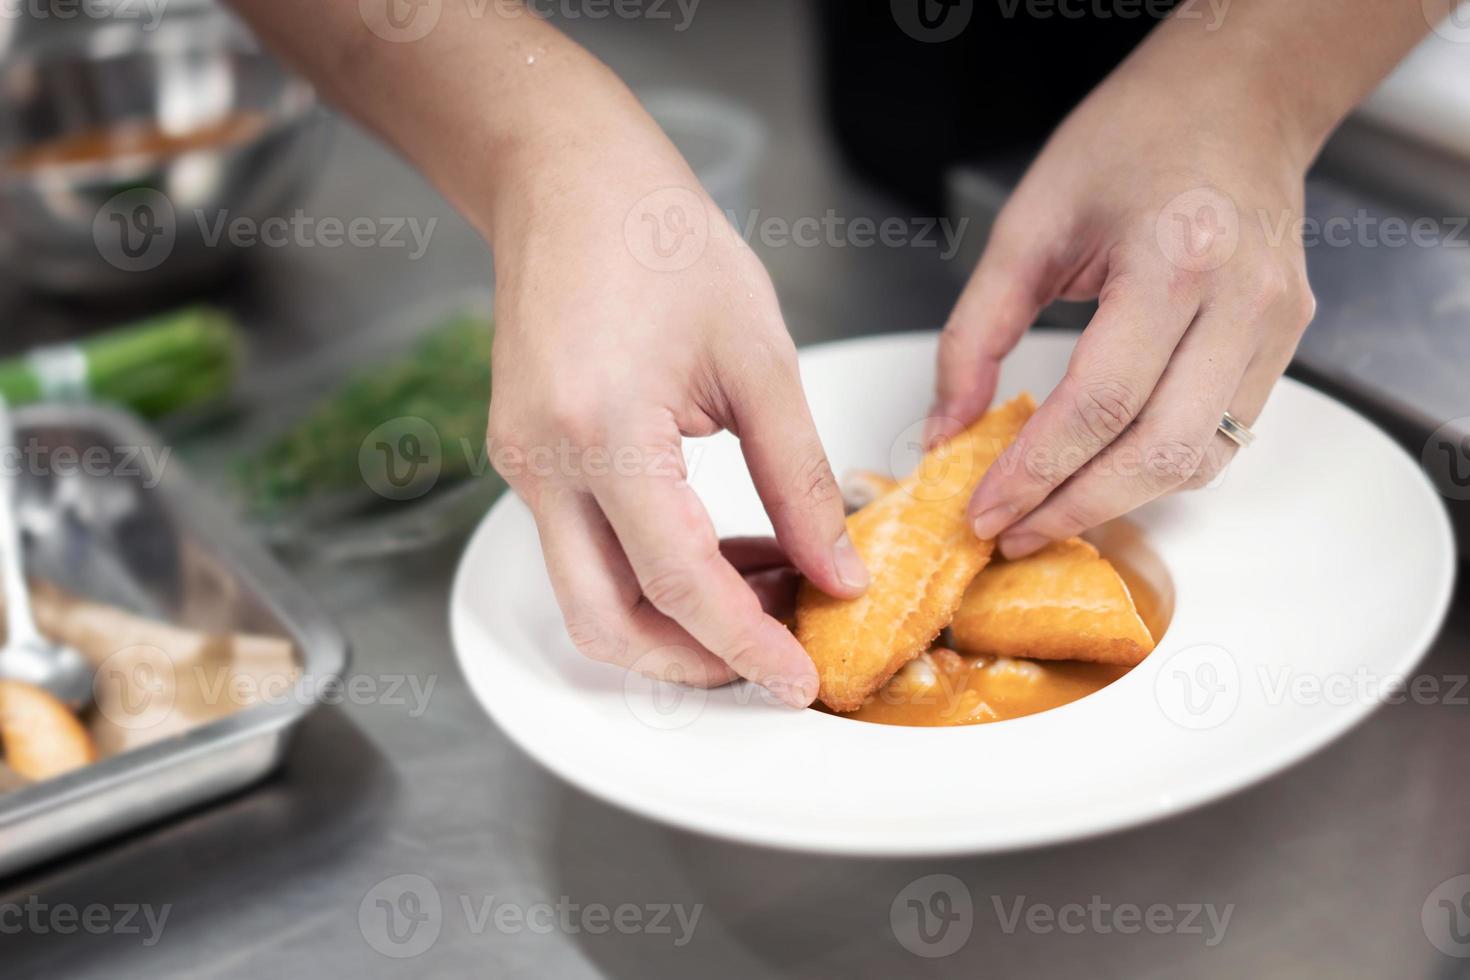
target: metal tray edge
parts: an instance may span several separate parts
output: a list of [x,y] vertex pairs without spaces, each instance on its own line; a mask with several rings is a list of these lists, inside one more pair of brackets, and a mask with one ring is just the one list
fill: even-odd
[[[291,632],[313,695],[310,701],[286,699],[278,703],[253,706],[173,737],[104,760],[80,770],[0,796],[0,831],[76,802],[231,744],[292,728],[320,703],[315,697],[324,682],[339,679],[349,666],[350,652],[345,636],[329,616],[299,588],[282,587],[295,580],[234,518],[197,486],[172,457],[162,467],[156,488],[204,544],[225,560],[239,577]],[[104,431],[125,445],[162,449],[158,437],[133,415],[117,408],[87,403],[50,403],[23,407],[15,411],[16,426],[43,425],[86,427]],[[98,836],[124,829],[120,824]],[[265,774],[257,772],[238,786]]]

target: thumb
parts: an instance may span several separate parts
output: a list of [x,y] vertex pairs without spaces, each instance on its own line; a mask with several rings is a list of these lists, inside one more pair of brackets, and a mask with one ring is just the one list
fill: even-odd
[[793,349],[781,357],[773,369],[746,370],[726,386],[732,420],[759,496],[773,523],[777,539],[793,565],[825,593],[842,598],[856,597],[868,587],[869,574],[848,535],[840,491],[817,432],[801,385]]

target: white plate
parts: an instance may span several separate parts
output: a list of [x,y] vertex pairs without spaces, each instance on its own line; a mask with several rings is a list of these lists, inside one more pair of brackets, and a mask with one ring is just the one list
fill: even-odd
[[[1281,383],[1256,428],[1260,437],[1213,488],[1169,497],[1133,515],[1173,575],[1176,606],[1172,624],[1153,655],[1123,679],[1079,702],[1034,716],[972,727],[921,729],[881,726],[776,706],[744,683],[707,693],[657,684],[580,658],[565,637],[529,512],[509,494],[492,510],[469,543],[452,592],[452,634],[470,687],[499,726],[535,759],[583,790],[643,815],[696,831],[773,847],[861,855],[926,855],[997,851],[1079,838],[1174,814],[1266,778],[1342,734],[1367,715],[1424,654],[1447,609],[1455,564],[1444,506],[1410,457],[1364,419],[1323,395],[1287,379]],[[931,391],[935,335],[903,334],[824,345],[802,352],[803,380],[834,468],[907,468]],[[723,535],[770,531],[732,438],[718,435],[691,448],[692,479]],[[1064,371],[1073,337],[1043,332],[1030,334],[1006,361],[999,395],[1049,392]]]

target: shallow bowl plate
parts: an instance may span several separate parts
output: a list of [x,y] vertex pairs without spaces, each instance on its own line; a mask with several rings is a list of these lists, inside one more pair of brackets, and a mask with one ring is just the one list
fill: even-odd
[[[579,657],[566,638],[528,509],[508,494],[487,516],[467,547],[452,594],[452,633],[469,685],[494,721],[531,756],[573,784],[619,806],[683,828],[746,842],[805,851],[892,856],[993,852],[1075,839],[1150,821],[1205,803],[1274,774],[1338,737],[1367,716],[1421,658],[1445,615],[1453,583],[1454,551],[1444,507],[1411,458],[1362,417],[1309,387],[1285,379],[1255,427],[1260,437],[1212,488],[1169,496],[1132,515],[1174,578],[1174,620],[1153,655],[1120,681],[1078,702],[1030,717],[971,727],[922,729],[870,725],[822,713],[785,709],[746,683],[708,692],[665,686]],[[911,468],[931,391],[936,335],[912,332],[807,348],[801,355],[803,380],[834,470]],[[770,532],[733,438],[719,436],[690,445],[691,479],[723,536]],[[1064,371],[1074,337],[1033,331],[1006,361],[998,396],[1049,393]]]

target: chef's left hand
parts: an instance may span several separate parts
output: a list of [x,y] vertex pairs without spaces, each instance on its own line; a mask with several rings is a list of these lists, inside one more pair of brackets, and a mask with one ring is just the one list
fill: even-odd
[[1260,121],[1271,114],[1198,99],[1126,66],[1088,98],[1055,133],[1000,214],[982,259],[943,332],[930,437],[951,433],[983,412],[993,397],[1000,363],[1047,302],[1098,298],[1099,308],[1077,343],[1065,376],[978,487],[967,512],[980,538],[998,537],[1003,555],[1017,557],[1110,520],[1178,487],[1209,483],[1236,449],[1217,429],[1224,411],[1252,425],[1285,369],[1314,310],[1299,233],[1306,159],[1296,144]]

